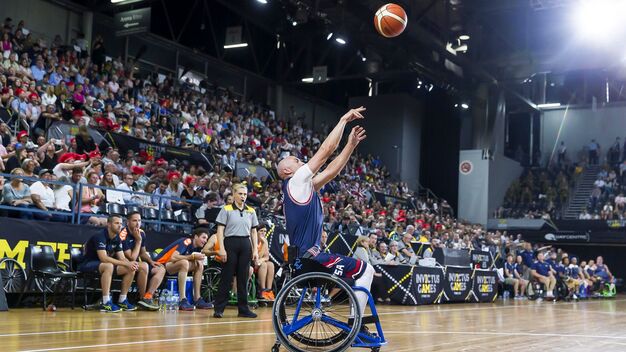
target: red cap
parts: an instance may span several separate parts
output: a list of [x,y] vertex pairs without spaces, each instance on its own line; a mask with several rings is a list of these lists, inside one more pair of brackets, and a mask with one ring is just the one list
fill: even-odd
[[168,173],[168,177],[167,177],[170,182],[174,177],[176,177],[180,178],[181,176],[179,172],[175,171],[172,171]]
[[40,97],[35,93],[31,93],[29,96],[29,100],[32,100],[37,99]]
[[195,180],[195,177],[190,175],[186,177],[185,177],[184,181],[183,181],[185,185],[189,186],[190,183]]
[[70,161],[70,160],[73,161],[77,159],[78,155],[74,153],[65,153],[59,157],[59,163],[66,163]]
[[18,140],[25,136],[28,136],[29,135],[27,131],[23,130],[21,131],[17,134],[17,138]]
[[92,151],[88,154],[89,159],[97,158],[101,158],[101,154],[99,150],[97,149]]
[[66,86],[74,86],[74,82],[72,81],[70,81],[66,83]]
[[157,166],[162,166],[168,163],[167,162],[165,159],[161,158],[157,159],[156,162]]
[[22,94],[23,92],[24,94],[24,90],[21,88],[17,88],[15,91],[15,95],[18,96]]
[[139,175],[143,175],[145,173],[145,169],[142,167],[136,166],[132,166],[131,168],[131,172],[134,174]]
[[83,114],[82,110],[78,109],[76,109],[72,111],[72,116],[76,117],[77,116],[81,116],[82,118]]

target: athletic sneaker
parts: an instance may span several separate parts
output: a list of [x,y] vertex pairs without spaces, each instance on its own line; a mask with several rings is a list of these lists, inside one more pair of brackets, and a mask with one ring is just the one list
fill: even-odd
[[112,302],[112,300],[110,300],[106,303],[102,303],[100,306],[100,311],[105,312],[112,313],[116,313],[121,312],[121,308],[117,305]]
[[514,298],[514,300],[519,300],[523,299],[521,295],[516,295]]
[[122,311],[133,311],[137,310],[137,307],[129,302],[126,298],[123,302],[119,302],[118,304]]
[[274,301],[274,299],[270,293],[269,291],[262,291],[260,295],[263,301],[267,301],[269,302]]
[[271,299],[269,300],[274,301],[275,301],[275,295],[273,291],[271,290],[269,290],[268,293]]
[[145,299],[141,299],[137,304],[139,304],[137,305],[147,310],[154,311],[159,310],[159,306],[155,303],[153,299],[149,299],[143,298]]
[[193,311],[196,307],[190,304],[186,298],[183,298],[179,303],[179,310],[184,311]]
[[211,309],[213,308],[213,304],[205,301],[201,297],[197,302],[196,300],[195,307],[198,309]]

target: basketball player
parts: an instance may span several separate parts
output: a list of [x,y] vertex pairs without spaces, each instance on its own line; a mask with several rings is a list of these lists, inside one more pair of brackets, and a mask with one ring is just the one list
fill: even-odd
[[[323,216],[322,203],[318,193],[321,188],[337,176],[344,167],[360,142],[366,138],[365,130],[359,126],[352,128],[347,143],[339,155],[322,171],[317,173],[339,146],[346,124],[352,121],[365,118],[361,113],[365,110],[364,106],[348,111],[329,134],[313,157],[306,164],[293,156],[289,156],[280,161],[277,167],[277,173],[283,181],[282,187],[284,202],[283,207],[291,245],[298,246],[298,258],[306,258],[318,262],[336,275],[342,277],[354,279],[355,285],[370,289],[373,278],[374,271],[373,267],[360,260],[335,254],[322,253],[320,248],[322,231]],[[355,292],[361,312],[364,312],[368,300],[365,292]]]

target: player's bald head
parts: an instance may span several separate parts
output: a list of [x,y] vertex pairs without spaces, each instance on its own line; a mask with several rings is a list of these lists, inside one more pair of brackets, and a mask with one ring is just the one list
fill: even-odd
[[276,169],[279,177],[284,180],[292,176],[297,170],[297,169],[303,165],[296,157],[292,156],[288,156],[281,160],[278,164]]

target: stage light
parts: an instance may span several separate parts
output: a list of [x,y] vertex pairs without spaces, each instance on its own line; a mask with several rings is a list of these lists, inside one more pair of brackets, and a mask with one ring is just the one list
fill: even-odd
[[460,35],[459,38],[461,40],[469,40],[470,38],[470,36],[466,34],[462,34],[464,35]]
[[367,61],[366,57],[363,56],[362,59],[363,62]]
[[304,83],[313,83],[313,77],[304,77],[306,78],[302,78],[301,81]]
[[546,108],[554,108],[559,107],[562,105],[559,103],[545,103],[543,104],[538,104],[537,107],[541,109]]
[[336,42],[342,45],[345,45],[347,42],[343,37],[337,36],[335,39]]
[[236,44],[224,45],[224,49],[228,49],[239,48],[247,47],[248,45],[248,43],[240,43]]
[[297,26],[298,22],[296,21],[292,21],[292,26],[295,26],[293,27]]
[[457,103],[453,106],[456,108],[458,108],[459,104]]
[[256,0],[258,3],[262,4],[266,4],[269,2],[266,0]]
[[332,38],[333,34],[333,32],[332,32],[328,33],[328,34],[326,38],[326,40],[330,40]]
[[587,39],[589,43],[607,42],[612,40],[612,37],[623,34],[622,17],[626,10],[626,1],[622,0],[585,0],[579,2],[578,7],[574,10],[573,17],[573,25],[583,39]]
[[430,84],[428,90],[430,92],[434,89],[434,85],[432,84]]
[[466,110],[467,108],[468,110],[469,106],[467,103],[463,103],[462,102],[461,107]]

